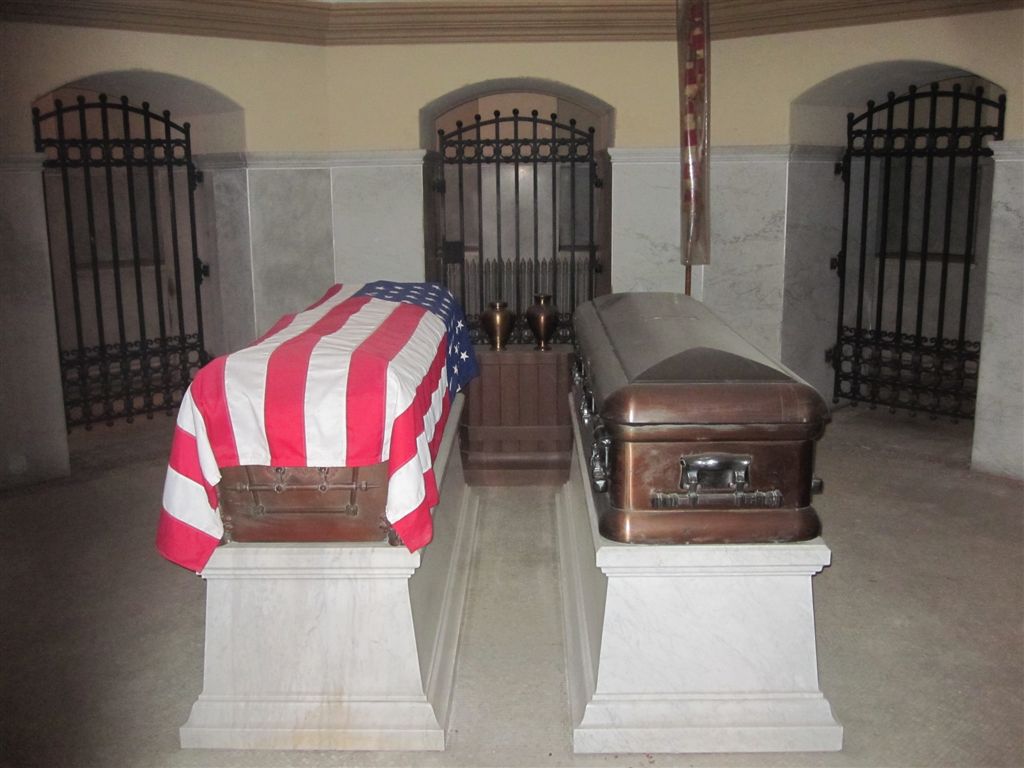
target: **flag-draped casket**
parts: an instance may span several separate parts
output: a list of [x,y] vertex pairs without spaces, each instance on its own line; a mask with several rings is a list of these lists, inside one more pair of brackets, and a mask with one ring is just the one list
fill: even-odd
[[[238,484],[241,476],[267,492],[261,496],[252,490],[256,517],[266,514],[265,499],[288,489],[302,468],[313,468],[312,492],[364,493],[360,502],[372,501],[374,486],[387,486],[383,514],[389,528],[412,552],[431,541],[431,509],[439,499],[432,466],[454,396],[478,371],[461,306],[447,290],[435,284],[380,281],[363,285],[336,285],[307,310],[284,317],[251,346],[212,361],[200,370],[183,398],[172,444],[158,531],[157,548],[167,559],[200,572],[225,535],[221,501],[247,496]],[[219,499],[218,488],[227,467],[230,471],[232,486]]]

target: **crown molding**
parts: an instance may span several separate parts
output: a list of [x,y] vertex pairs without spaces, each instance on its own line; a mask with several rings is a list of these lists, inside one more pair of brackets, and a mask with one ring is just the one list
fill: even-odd
[[[0,20],[320,45],[417,44],[473,42],[620,41],[665,41],[675,39],[675,0],[427,0],[419,2],[316,2],[309,0],[19,0],[0,0]],[[711,37],[716,40],[758,35],[1021,8],[1024,0],[777,0],[771,2],[744,0],[710,0]]]

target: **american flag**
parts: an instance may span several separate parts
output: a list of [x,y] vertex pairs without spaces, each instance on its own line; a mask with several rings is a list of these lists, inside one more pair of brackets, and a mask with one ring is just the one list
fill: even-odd
[[380,281],[363,285],[334,285],[321,299],[303,312],[281,318],[266,334],[247,348],[212,361],[197,373],[180,406],[165,485],[156,548],[171,561],[198,572],[202,570],[223,536],[216,489],[221,467],[245,465],[290,466],[364,466],[388,461],[387,518],[411,552],[430,542],[432,535],[431,509],[439,498],[432,466],[454,396],[479,372],[462,309],[449,290],[435,284]]

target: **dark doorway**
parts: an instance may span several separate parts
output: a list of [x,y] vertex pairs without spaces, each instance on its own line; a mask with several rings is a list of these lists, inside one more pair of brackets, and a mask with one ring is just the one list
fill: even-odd
[[208,358],[204,345],[200,288],[205,268],[199,258],[196,234],[195,189],[201,178],[193,163],[189,123],[176,124],[168,111],[154,112],[148,103],[133,105],[126,96],[114,102],[101,93],[91,100],[80,94],[71,105],[55,98],[52,110],[33,109],[36,151],[44,153],[44,183],[67,428],[175,410],[195,372]]
[[[536,293],[551,294],[565,321],[570,319],[575,306],[594,297],[597,274],[604,269],[598,260],[595,229],[595,192],[600,184],[594,153],[594,128],[578,127],[574,118],[562,123],[555,113],[542,118],[536,109],[525,116],[515,109],[505,117],[498,111],[484,121],[479,114],[469,126],[459,121],[453,131],[439,131],[438,148],[443,170],[439,184],[442,243],[441,280],[454,289],[473,324],[490,301],[506,300],[520,319]],[[531,339],[520,322],[516,338]],[[563,336],[568,339],[570,322],[559,323]]]
[[554,342],[571,341],[573,311],[581,302],[610,291],[610,165],[608,153],[613,120],[611,108],[592,97],[552,82],[482,84],[438,100],[434,112],[427,108],[434,149],[427,152],[426,275],[449,286],[464,305],[474,340],[483,341],[478,318],[492,301],[506,301],[516,318],[511,342],[534,342],[524,316],[538,294],[550,294],[560,317]]
[[840,278],[836,344],[830,353],[835,374],[834,398],[957,418],[973,418],[980,348],[985,246],[991,195],[991,152],[985,142],[1002,139],[1006,97],[987,98],[984,89],[934,83],[929,89],[910,88],[902,97],[890,92],[883,103],[869,102],[861,115],[848,114],[846,149],[841,168],[845,185],[841,249],[833,264]]

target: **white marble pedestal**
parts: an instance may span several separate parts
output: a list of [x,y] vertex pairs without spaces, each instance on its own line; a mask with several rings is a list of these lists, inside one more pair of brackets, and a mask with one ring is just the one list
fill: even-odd
[[802,543],[759,545],[622,545],[599,536],[596,505],[605,503],[605,497],[593,494],[581,471],[579,429],[570,479],[558,496],[557,516],[574,751],[585,753],[835,751],[842,748],[842,731],[818,685],[811,578],[830,562],[830,551],[821,539]]
[[434,513],[434,540],[417,554],[385,543],[289,544],[229,544],[218,549],[201,576],[208,581],[204,687],[180,733],[182,747],[276,749],[443,750],[476,517],[475,499],[467,493],[455,437],[463,398],[458,397],[436,462],[442,501]]

